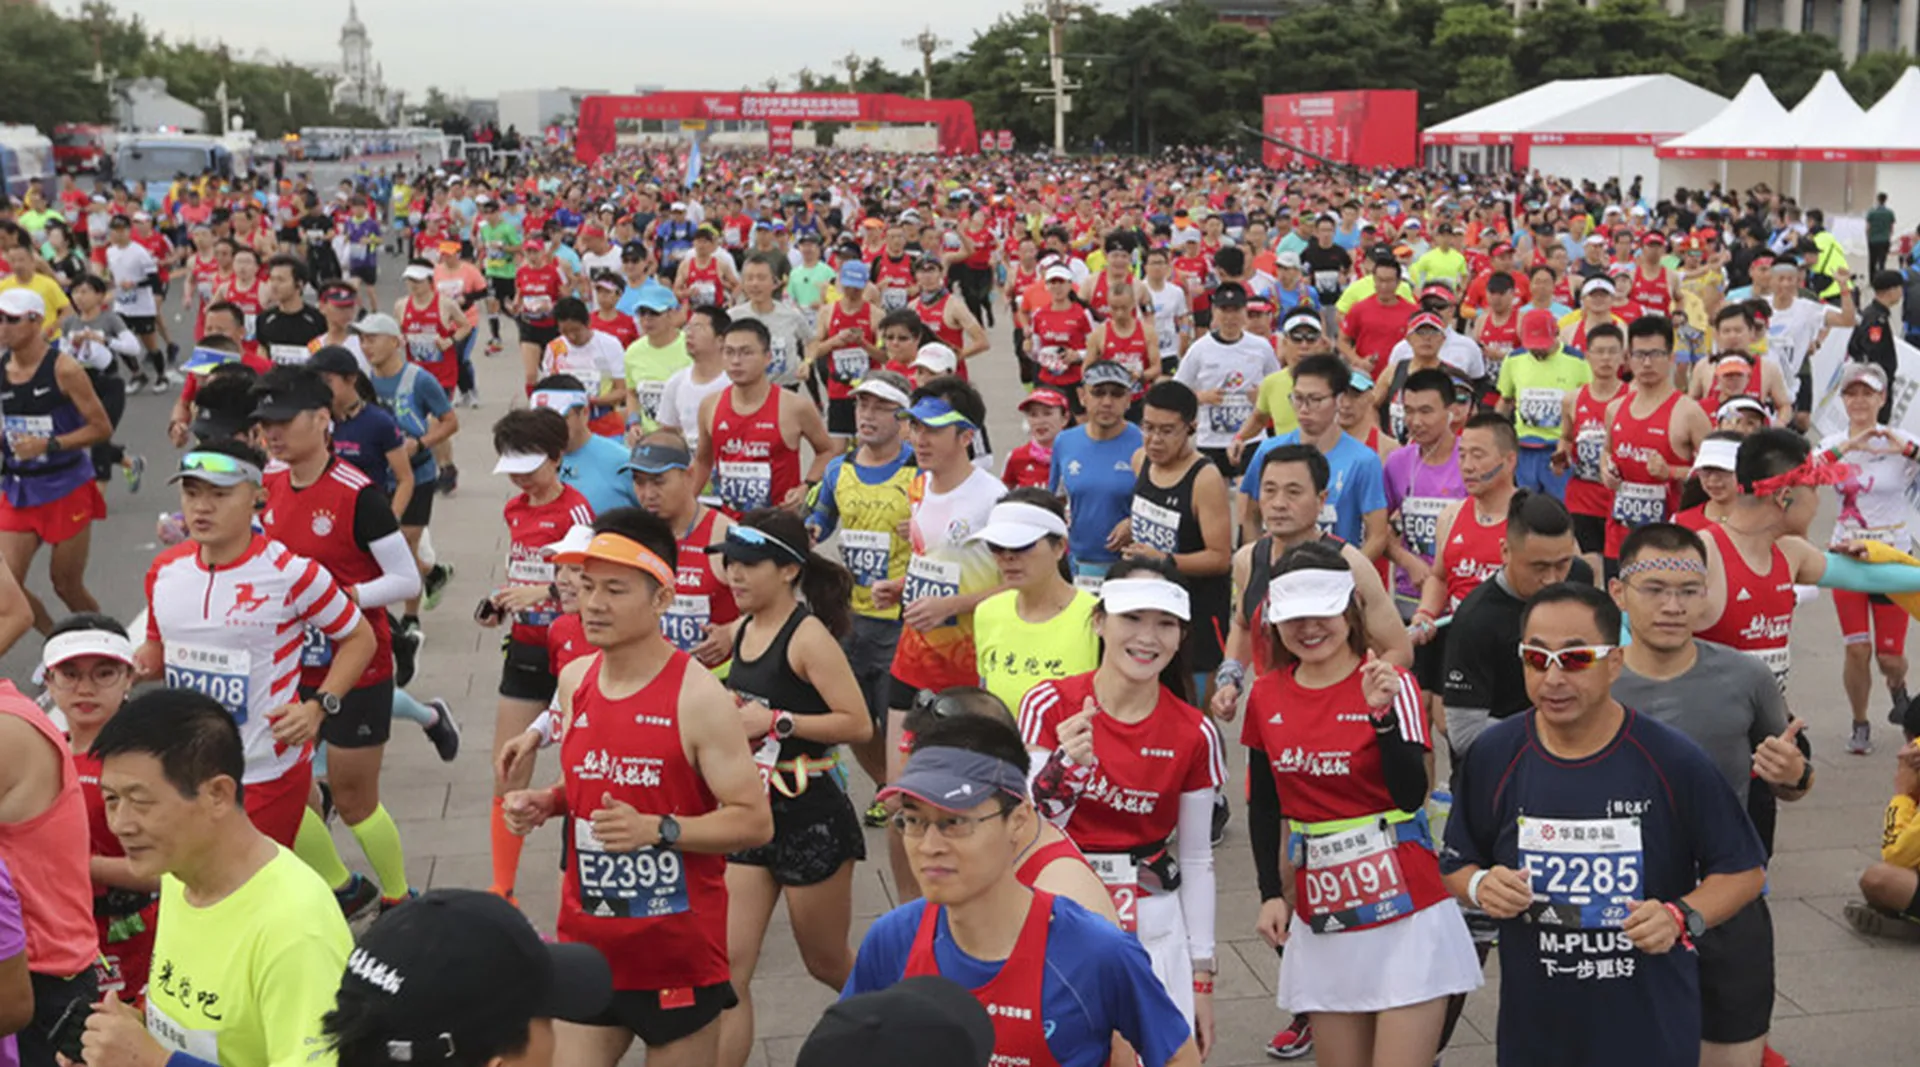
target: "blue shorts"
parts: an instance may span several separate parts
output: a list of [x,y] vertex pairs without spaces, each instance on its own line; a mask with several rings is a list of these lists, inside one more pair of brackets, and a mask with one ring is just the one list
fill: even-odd
[[1534,492],[1545,493],[1564,503],[1570,471],[1556,474],[1551,468],[1550,461],[1554,453],[1554,448],[1550,446],[1536,446],[1523,442],[1519,451],[1515,474],[1516,487]]

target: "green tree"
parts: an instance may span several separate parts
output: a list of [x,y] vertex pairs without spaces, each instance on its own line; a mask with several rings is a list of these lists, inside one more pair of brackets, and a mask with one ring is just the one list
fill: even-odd
[[49,133],[59,122],[108,122],[111,112],[107,89],[84,76],[94,65],[93,49],[77,24],[35,4],[0,3],[0,39],[6,42],[7,59],[0,63],[0,122],[30,125]]

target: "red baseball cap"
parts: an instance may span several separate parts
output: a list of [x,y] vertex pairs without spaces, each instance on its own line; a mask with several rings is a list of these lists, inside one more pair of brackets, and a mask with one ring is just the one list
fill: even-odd
[[1069,404],[1065,396],[1055,390],[1042,388],[1033,391],[1016,406],[1018,410],[1024,411],[1031,405],[1038,404],[1054,407],[1064,411],[1069,409]]
[[1508,255],[1514,253],[1514,248],[1512,244],[1503,241],[1494,245],[1489,252],[1490,256]]
[[540,239],[534,238],[523,241],[523,250],[528,251],[544,251],[545,247],[544,241]]
[[1668,242],[1666,236],[1659,231],[1655,230],[1647,233],[1642,239],[1643,246],[1651,246],[1655,245],[1666,246]]
[[1520,322],[1518,332],[1522,346],[1529,349],[1545,349],[1556,347],[1559,330],[1557,320],[1550,309],[1536,308],[1525,313]]

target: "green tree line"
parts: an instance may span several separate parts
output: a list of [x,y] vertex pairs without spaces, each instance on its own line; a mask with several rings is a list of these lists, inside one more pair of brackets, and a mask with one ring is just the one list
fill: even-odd
[[[0,41],[5,41],[6,59],[0,62],[0,123],[29,124],[49,133],[56,124],[68,122],[113,123],[117,112],[110,82],[157,76],[166,81],[168,93],[205,111],[211,133],[220,121],[214,95],[224,79],[231,108],[262,138],[273,138],[307,125],[380,126],[379,118],[362,108],[330,108],[330,82],[310,70],[288,62],[269,64],[236,59],[226,48],[171,41],[146,27],[138,15],[123,15],[103,0],[88,0],[75,15],[62,15],[32,3],[0,3]],[[107,80],[95,81],[96,64]]]
[[[1752,73],[1760,73],[1790,109],[1826,69],[1836,69],[1861,106],[1871,106],[1914,59],[1896,54],[1866,54],[1848,68],[1831,38],[1773,30],[1731,37],[1721,34],[1718,8],[1685,17],[1669,16],[1657,0],[1604,0],[1592,9],[1577,0],[1555,0],[1515,21],[1503,0],[1319,0],[1293,3],[1265,30],[1219,21],[1208,8],[1190,1],[1176,8],[1140,7],[1123,14],[1080,8],[1064,32],[1068,77],[1081,85],[1066,124],[1071,145],[1084,149],[1098,139],[1110,150],[1151,150],[1176,144],[1224,144],[1238,139],[1237,124],[1259,125],[1262,95],[1373,88],[1419,90],[1423,127],[1556,79],[1668,73],[1731,97]],[[1023,147],[1052,142],[1052,103],[1021,88],[1047,84],[1047,22],[1039,13],[1003,16],[958,53],[936,59],[932,70],[934,95],[969,100],[981,129],[1011,129]],[[920,94],[918,65],[897,71],[870,59],[853,82],[855,91]],[[803,90],[848,88],[844,67],[825,75],[803,70],[791,80]]]

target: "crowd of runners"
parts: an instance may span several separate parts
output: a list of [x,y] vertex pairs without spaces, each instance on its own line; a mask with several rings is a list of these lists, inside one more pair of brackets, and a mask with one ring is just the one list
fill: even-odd
[[[625,149],[587,166],[550,156],[509,174],[370,174],[338,185],[183,177],[165,197],[73,182],[1,212],[0,646],[39,643],[41,671],[0,691],[0,1065],[616,1064],[638,1039],[653,1067],[745,1067],[757,1046],[752,978],[782,902],[807,975],[842,994],[798,1060],[861,1065],[891,1047],[934,1063],[1188,1066],[1221,1055],[1213,1001],[1223,908],[1214,865],[1239,794],[1258,881],[1257,933],[1279,953],[1277,1057],[1350,1067],[1437,1065],[1497,944],[1502,1065],[1773,1065],[1774,935],[1764,887],[1778,809],[1814,788],[1813,743],[1899,751],[1882,852],[1848,917],[1868,934],[1920,934],[1920,711],[1908,697],[1905,637],[1920,589],[1908,498],[1920,481],[1920,441],[1895,427],[1905,269],[1886,262],[1893,214],[1869,218],[1872,263],[1862,286],[1820,212],[1760,188],[1652,194],[1542,178],[1269,171],[1206,155],[1118,161],[715,153],[691,187],[676,154]],[[463,813],[490,812],[491,885],[419,894],[381,793],[383,752],[399,719],[454,761],[463,747],[453,708],[409,693],[430,631],[453,659],[476,625],[499,634],[491,752],[493,797],[453,795]],[[141,388],[168,396],[169,479],[140,619],[110,618],[87,589],[89,534],[115,476],[139,492],[149,462],[113,440]],[[1786,700],[1794,617],[1825,587],[1841,624],[1848,716]],[[557,942],[543,945],[516,909],[525,841],[543,833],[562,843]],[[456,546],[507,545],[491,596],[438,612]],[[853,872],[886,862],[899,904],[853,941]],[[1024,440],[990,442],[983,377],[1019,375]],[[433,528],[436,498],[498,493],[502,531]],[[460,431],[490,433],[496,479],[454,465]],[[475,362],[516,358],[513,395],[480,399]],[[1814,380],[1829,330],[1851,331],[1834,381]],[[1831,389],[1847,428],[1815,439],[1809,417]],[[42,544],[60,611],[24,591]],[[356,873],[335,847],[336,820],[365,857]],[[1824,498],[1840,504],[1831,534],[1810,531]]]

